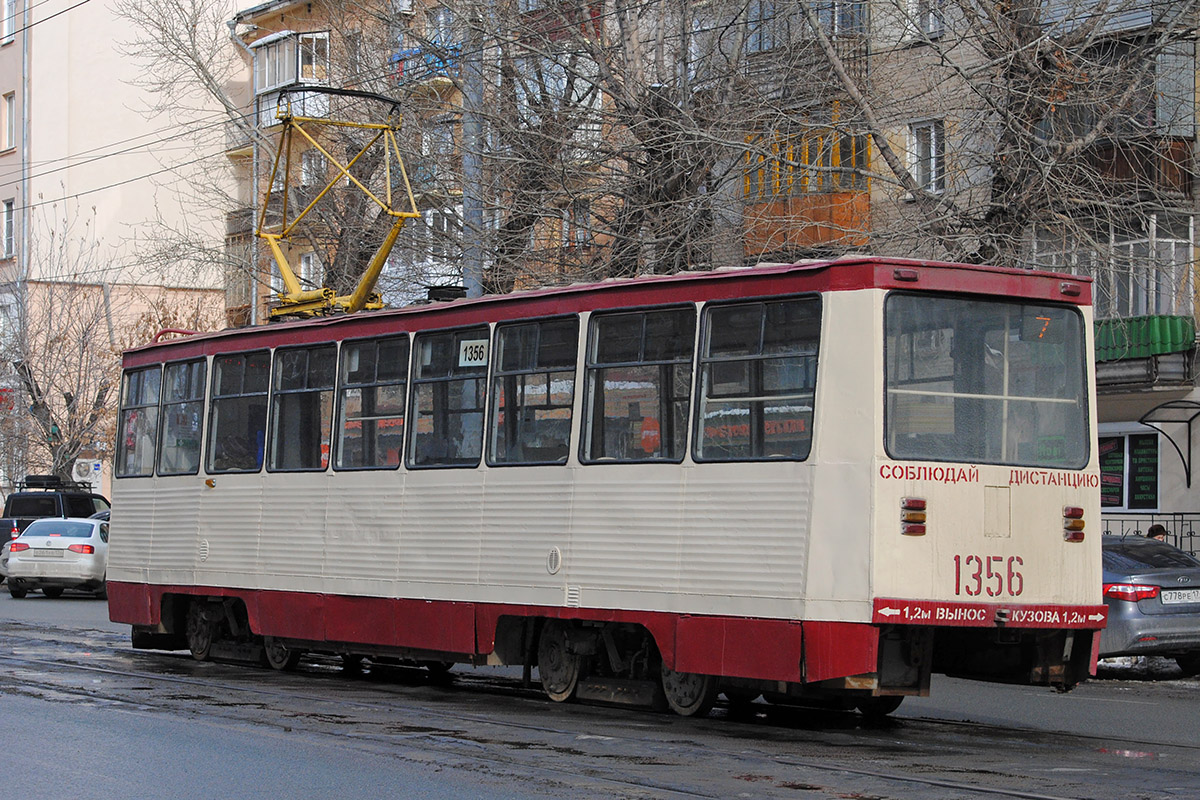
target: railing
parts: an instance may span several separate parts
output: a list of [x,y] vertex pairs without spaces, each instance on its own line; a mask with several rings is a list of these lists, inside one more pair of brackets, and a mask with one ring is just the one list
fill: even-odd
[[421,83],[436,78],[451,78],[457,76],[460,58],[460,47],[456,45],[444,45],[434,48],[417,48],[400,50],[390,57],[394,79],[397,84]]
[[1125,512],[1118,514],[1102,514],[1103,534],[1108,535],[1144,535],[1152,524],[1162,524],[1167,531],[1166,542],[1195,555],[1200,551],[1200,512],[1154,513],[1137,514]]

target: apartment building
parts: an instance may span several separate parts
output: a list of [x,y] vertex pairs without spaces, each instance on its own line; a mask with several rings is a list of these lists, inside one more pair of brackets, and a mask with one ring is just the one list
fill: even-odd
[[[220,119],[197,120],[183,133],[175,120],[147,115],[152,100],[139,85],[145,68],[121,46],[134,37],[131,26],[106,5],[4,0],[0,28],[0,331],[3,367],[0,384],[9,399],[0,410],[0,431],[6,455],[0,466],[0,485],[8,485],[25,471],[64,466],[54,463],[78,418],[73,398],[86,398],[86,403],[115,404],[119,349],[134,344],[152,318],[220,319],[222,276],[200,259],[164,257],[189,250],[182,242],[222,242],[220,213],[194,203],[192,187],[222,181],[222,147],[192,132],[211,128]],[[34,375],[56,422],[45,430],[29,421],[31,383],[18,375]],[[85,434],[84,458],[106,459],[112,427],[103,424]]]

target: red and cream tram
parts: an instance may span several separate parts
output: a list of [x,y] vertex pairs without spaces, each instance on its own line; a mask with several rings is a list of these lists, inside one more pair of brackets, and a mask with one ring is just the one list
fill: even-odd
[[108,587],[112,620],[132,624],[135,647],[191,650],[194,656],[256,653],[277,669],[289,667],[305,650],[440,666],[448,662],[534,666],[548,696],[664,701],[680,714],[704,713],[722,691],[733,701],[820,702],[887,713],[905,696],[927,693],[931,672],[1069,688],[1090,674],[1105,613],[1100,594],[1099,514],[1089,281],[1077,277],[939,263],[865,258],[638,278],[198,335],[130,350],[124,357]]

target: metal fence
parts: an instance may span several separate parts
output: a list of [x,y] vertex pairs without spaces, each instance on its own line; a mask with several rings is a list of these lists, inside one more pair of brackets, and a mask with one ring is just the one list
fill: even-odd
[[1179,512],[1177,513],[1155,513],[1135,514],[1131,513],[1107,514],[1102,515],[1103,531],[1104,535],[1145,535],[1149,527],[1154,524],[1162,524],[1167,531],[1166,541],[1194,555],[1200,552],[1200,512]]

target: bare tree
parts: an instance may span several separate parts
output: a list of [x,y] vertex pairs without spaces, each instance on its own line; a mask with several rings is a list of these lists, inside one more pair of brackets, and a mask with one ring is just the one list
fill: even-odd
[[52,206],[39,213],[30,245],[30,278],[19,283],[0,310],[3,334],[0,338],[0,447],[4,450],[3,472],[11,482],[26,473],[54,474],[69,480],[75,460],[82,455],[98,458],[105,456],[113,438],[122,351],[127,348],[148,343],[163,328],[211,330],[224,326],[220,309],[190,291],[137,286],[125,282],[110,253],[100,246],[94,235],[94,212]]
[[[395,285],[437,282],[461,268],[460,237],[476,245],[487,289],[704,266],[868,252],[1083,270],[1097,274],[1103,314],[1189,307],[1194,165],[1194,0],[1154,4],[1126,0],[978,3],[961,0],[882,0],[871,5],[846,0],[750,1],[729,5],[669,0],[548,3],[523,0],[435,0],[398,15],[390,6],[326,0],[316,6],[331,29],[329,82],[391,95],[405,115],[406,158],[426,223],[412,226],[393,259],[410,277],[391,276]],[[337,186],[305,236],[336,288],[351,280],[379,238],[383,220]],[[219,27],[211,14],[160,12],[152,4],[185,0],[127,0],[130,19],[141,20],[143,51],[180,65],[194,85],[211,92],[220,88],[203,66],[217,50],[149,25],[148,13],[178,29],[200,19],[212,42]],[[381,187],[379,164],[367,158],[355,166],[364,184]],[[232,117],[246,121],[245,103],[221,101]],[[354,142],[329,138],[330,153],[349,153]],[[482,220],[467,219],[472,202],[483,207]],[[479,135],[463,120],[479,120]]]
[[28,433],[25,470],[37,470],[69,479],[73,462],[85,448],[95,448],[110,437],[118,366],[115,344],[110,284],[94,282],[97,275],[112,276],[95,239],[91,217],[53,206],[42,214],[30,242],[30,274],[37,276],[18,285],[23,296],[8,306],[3,350],[5,366],[12,370],[10,381],[20,389],[20,399],[5,409],[7,429]]

